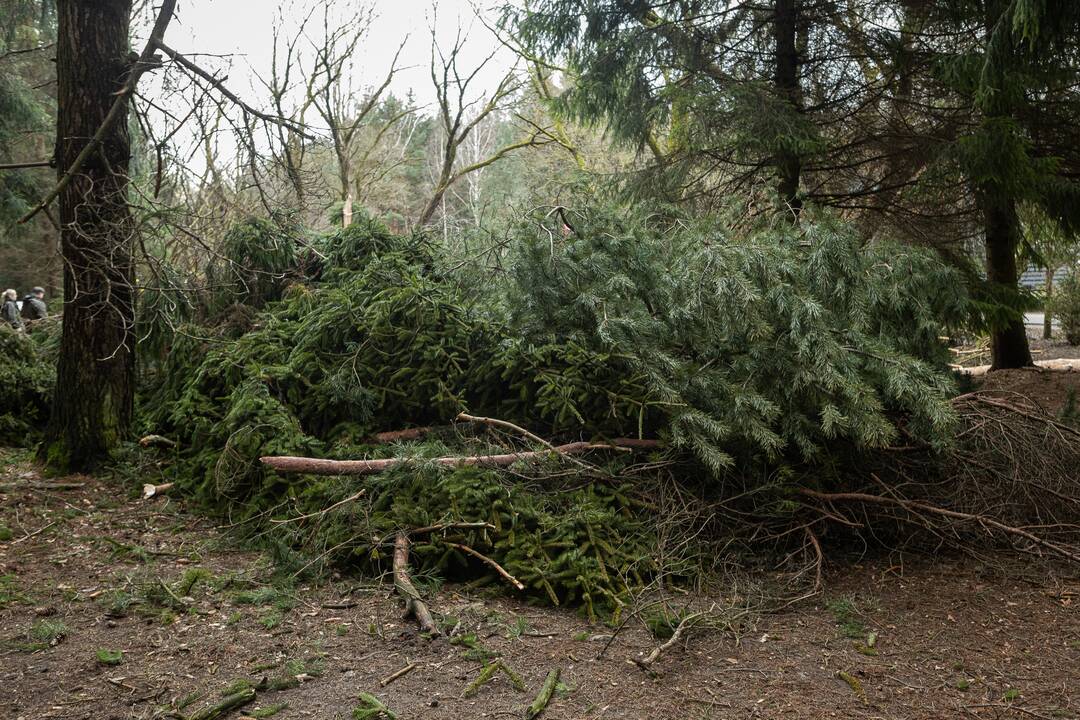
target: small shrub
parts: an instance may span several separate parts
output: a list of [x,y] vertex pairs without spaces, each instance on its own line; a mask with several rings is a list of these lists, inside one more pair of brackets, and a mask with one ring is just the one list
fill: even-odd
[[33,642],[47,645],[51,645],[55,644],[64,638],[68,633],[68,629],[62,621],[56,620],[44,619],[36,622],[31,626],[29,633],[29,639]]

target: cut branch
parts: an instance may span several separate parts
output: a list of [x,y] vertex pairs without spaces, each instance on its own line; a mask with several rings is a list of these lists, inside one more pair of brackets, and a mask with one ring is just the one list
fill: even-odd
[[532,720],[540,715],[547,707],[551,700],[559,681],[560,673],[560,669],[557,668],[550,671],[546,678],[544,683],[534,701],[528,706],[525,716],[527,720]]
[[406,611],[417,619],[422,631],[436,637],[441,634],[429,611],[412,582],[408,572],[409,537],[401,531],[395,538],[393,562],[394,583],[397,591],[403,598],[406,604]]
[[252,107],[228,89],[220,79],[196,64],[175,50],[166,45],[159,39],[153,40],[155,46],[183,68],[200,77],[218,90],[222,95],[242,109],[245,113],[268,123],[278,125],[309,140],[315,140],[314,136],[306,132],[302,126],[285,118],[264,113]]
[[473,556],[490,566],[502,577],[509,582],[520,591],[526,589],[524,585],[495,561],[470,547],[459,543],[444,541],[446,545],[455,548]]
[[903,509],[915,515],[921,513],[940,516],[973,523],[995,529],[1005,534],[1023,538],[1034,544],[1071,561],[1080,563],[1080,554],[1068,548],[1042,538],[1024,529],[1008,525],[987,516],[950,510],[921,502],[857,492],[824,493],[804,488],[798,491],[800,495],[827,503],[840,502],[854,502],[870,504],[889,505]]
[[581,441],[552,447],[550,450],[488,455],[439,457],[434,459],[410,458],[395,458],[368,460],[333,460],[287,456],[265,456],[260,459],[262,463],[281,472],[294,472],[318,475],[362,475],[379,473],[399,466],[429,462],[437,465],[450,467],[471,466],[499,467],[508,466],[519,461],[549,458],[551,452],[567,456],[581,453],[594,449],[619,449],[624,447],[615,442],[607,443],[593,443]]
[[710,610],[690,614],[683,618],[675,629],[671,637],[664,643],[656,647],[644,658],[635,658],[634,661],[640,668],[647,670],[661,655],[661,654],[674,646],[681,640],[684,634],[697,620],[711,612]]
[[32,161],[13,163],[0,164],[0,171],[45,167],[49,167],[52,166],[52,161],[48,160],[43,160],[39,161]]

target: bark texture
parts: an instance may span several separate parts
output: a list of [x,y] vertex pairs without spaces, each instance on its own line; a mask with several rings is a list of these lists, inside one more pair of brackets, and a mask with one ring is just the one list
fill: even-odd
[[[125,106],[121,117],[59,195],[65,302],[56,389],[45,458],[55,467],[70,470],[88,469],[105,457],[129,428],[133,410],[134,386],[134,312],[132,251],[135,227],[127,202],[130,147]],[[57,75],[58,79],[57,166],[61,177],[101,126],[130,70],[128,29],[131,9],[131,0],[58,0]]]
[[[796,112],[801,112],[801,96],[799,78],[800,59],[798,50],[799,0],[776,0],[774,21],[775,57],[774,84],[779,97],[784,98]],[[777,150],[775,161],[778,178],[777,190],[781,199],[790,209],[796,219],[801,211],[802,203],[799,193],[801,173],[801,158],[791,147],[782,147]]]
[[[983,196],[980,201],[983,211],[985,232],[987,280],[1007,292],[1014,292],[1018,286],[1019,276],[1015,254],[1022,234],[1019,219],[1013,200],[995,194]],[[993,370],[1027,367],[1033,364],[1025,327],[1021,318],[1016,318],[1006,325],[991,330],[991,357]]]

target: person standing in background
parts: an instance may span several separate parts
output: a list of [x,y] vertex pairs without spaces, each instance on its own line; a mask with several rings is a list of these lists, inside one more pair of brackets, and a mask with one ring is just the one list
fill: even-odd
[[9,324],[17,330],[23,330],[23,324],[19,308],[17,302],[17,292],[13,289],[7,289],[3,295],[3,304],[0,308],[0,319]]
[[33,287],[30,294],[24,296],[21,312],[23,320],[27,321],[31,321],[43,319],[47,316],[47,307],[43,300],[45,293],[43,287]]

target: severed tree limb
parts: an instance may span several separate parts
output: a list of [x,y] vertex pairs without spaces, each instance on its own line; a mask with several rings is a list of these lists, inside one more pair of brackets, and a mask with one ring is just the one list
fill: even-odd
[[217,720],[237,708],[247,704],[255,700],[256,692],[254,688],[249,687],[227,696],[217,703],[187,716],[185,720]]
[[42,160],[40,161],[32,161],[0,164],[0,171],[45,167],[49,167],[52,166],[52,161],[48,160]]
[[525,714],[526,720],[532,720],[540,715],[546,708],[550,702],[558,683],[561,669],[557,668],[550,671],[545,680],[545,681],[536,697],[528,707]]
[[511,430],[546,447],[551,450],[556,450],[555,446],[546,440],[523,428],[513,423],[499,419],[479,416],[474,416],[461,412],[456,416],[455,420],[466,422],[471,422]]
[[147,483],[143,485],[143,499],[149,499],[163,494],[169,491],[174,485],[173,481],[168,483],[158,484]]
[[366,489],[362,489],[357,492],[337,502],[326,508],[293,518],[281,519],[271,519],[271,523],[276,524],[284,524],[303,520],[318,516],[320,517],[343,505],[350,503],[360,498],[366,494]]
[[416,663],[411,663],[411,662],[380,681],[380,687],[384,687],[399,678],[409,673],[417,667]]
[[23,216],[18,220],[19,224],[25,224],[56,199],[71,182],[94,152],[97,152],[106,137],[124,113],[130,98],[134,93],[139,80],[146,71],[159,66],[154,55],[155,50],[161,41],[174,13],[177,0],[163,0],[149,39],[141,53],[132,66],[124,83],[105,117],[95,133],[84,146],[56,184],[44,198]]
[[446,541],[442,541],[447,545],[462,551],[477,558],[491,567],[501,576],[509,582],[520,591],[526,589],[524,585],[495,561],[472,548],[463,544]]
[[417,439],[433,431],[434,428],[425,426],[423,427],[407,428],[402,430],[381,432],[377,433],[373,436],[373,440],[378,443],[389,443],[398,441],[411,440]]
[[[474,416],[462,412],[454,419],[458,420],[477,423],[486,425],[490,427],[497,427],[510,430],[519,434],[542,445],[552,451],[559,453],[559,451],[552,443],[517,425],[506,421],[494,418]],[[587,468],[586,464],[574,458],[570,458],[571,462],[579,466]]]
[[432,636],[439,636],[440,632],[429,611],[412,582],[408,572],[409,537],[404,533],[400,531],[396,536],[394,549],[393,564],[394,583],[397,591],[404,598],[406,605],[406,611],[416,618],[423,632],[427,632]]
[[[394,458],[370,460],[332,460],[286,456],[265,456],[260,459],[262,463],[282,472],[296,472],[319,475],[359,475],[374,474],[403,465],[427,462],[449,467],[470,466],[509,466],[518,461],[541,459],[549,456],[550,450],[501,454],[469,456],[455,456],[430,459]],[[582,441],[552,447],[558,455],[569,455],[581,453],[591,449],[609,449],[619,447],[612,444],[598,444]]]
[[[1036,371],[1040,369],[1045,370],[1070,372],[1076,372],[1080,371],[1080,359],[1059,358],[1059,359],[1036,360],[1033,367],[1027,369]],[[991,365],[985,365],[967,367],[956,365],[949,366],[960,374],[972,376],[982,376],[991,372]]]
[[824,562],[824,554],[819,540],[811,527],[808,525],[804,527],[805,533],[815,553],[815,581],[814,588],[815,592],[820,591],[823,586],[822,574]]
[[[403,465],[414,465],[430,462],[448,467],[460,467],[464,465],[477,465],[483,467],[504,467],[520,460],[537,460],[548,456],[549,450],[541,450],[493,455],[469,455],[434,458],[385,458],[378,460],[326,460],[318,458],[295,457],[288,455],[266,455],[258,459],[263,463],[281,472],[295,472],[313,475],[372,475]],[[575,455],[591,450],[620,450],[627,452],[633,449],[659,447],[659,442],[654,440],[637,440],[630,438],[618,438],[607,442],[574,442],[550,447],[558,454],[564,456]]]
[[797,490],[800,495],[824,502],[855,502],[899,507],[915,514],[920,512],[974,523],[996,529],[1005,534],[1023,538],[1055,554],[1074,562],[1080,563],[1080,554],[1068,548],[1042,538],[1024,529],[1008,525],[987,516],[951,510],[916,501],[857,492],[825,493],[804,488]]
[[200,77],[214,87],[226,98],[241,108],[243,112],[265,122],[278,125],[309,140],[315,140],[314,136],[306,132],[303,127],[285,118],[264,113],[252,107],[227,88],[221,80],[172,48],[164,44],[160,37],[152,41],[157,49],[159,49],[172,60],[190,72]]
[[451,522],[411,529],[407,531],[410,537],[417,535],[440,531],[450,529],[484,529],[495,530],[496,528],[493,524],[486,522]]

